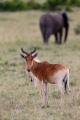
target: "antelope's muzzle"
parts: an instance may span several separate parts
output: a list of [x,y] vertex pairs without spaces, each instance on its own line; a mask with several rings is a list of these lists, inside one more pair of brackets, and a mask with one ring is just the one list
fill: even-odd
[[27,69],[28,72],[30,72],[30,69]]

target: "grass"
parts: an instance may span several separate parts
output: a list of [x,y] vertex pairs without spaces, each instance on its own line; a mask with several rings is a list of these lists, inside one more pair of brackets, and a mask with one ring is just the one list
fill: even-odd
[[[42,39],[39,28],[39,19],[40,17],[43,13],[39,11],[30,11],[26,12],[15,12],[11,13],[5,12],[0,13],[0,120],[52,120],[79,120],[80,118],[80,66],[80,38],[74,33],[74,29],[76,25],[80,22],[79,17],[80,19],[80,11],[75,11],[69,14],[70,20],[71,18],[70,25],[70,30],[68,39],[67,43],[60,46],[54,44],[54,39],[52,36],[50,39],[49,44],[47,47],[43,45]],[[23,47],[28,50],[32,49],[36,45],[40,60],[46,60],[52,63],[62,63],[69,67],[70,69],[70,80],[71,92],[69,95],[65,95],[63,99],[62,103],[60,103],[60,99],[56,96],[58,96],[58,92],[56,86],[50,85],[49,86],[49,103],[50,107],[46,109],[42,109],[41,106],[41,100],[38,91],[32,84],[29,79],[28,75],[25,75],[23,61],[20,56],[20,48]],[[76,18],[75,16],[76,13]]]

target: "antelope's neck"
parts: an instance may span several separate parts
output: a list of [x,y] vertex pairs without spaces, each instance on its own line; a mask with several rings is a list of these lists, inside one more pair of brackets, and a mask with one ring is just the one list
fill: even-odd
[[31,70],[34,74],[37,69],[39,63],[38,62],[34,60],[33,63],[33,65]]

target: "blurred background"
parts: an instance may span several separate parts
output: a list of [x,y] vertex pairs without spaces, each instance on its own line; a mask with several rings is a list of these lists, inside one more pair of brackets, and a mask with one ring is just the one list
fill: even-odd
[[64,8],[68,10],[70,10],[71,7],[74,6],[80,7],[80,0],[39,0],[41,1],[37,0],[0,0],[0,10],[5,11],[6,10],[10,11],[23,10],[35,9],[40,10],[40,9],[43,10],[47,10],[60,9]]

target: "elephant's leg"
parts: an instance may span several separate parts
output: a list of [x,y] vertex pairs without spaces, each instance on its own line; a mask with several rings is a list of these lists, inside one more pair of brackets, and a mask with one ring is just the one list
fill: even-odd
[[46,32],[44,37],[45,41],[45,42],[43,43],[48,44],[49,38],[51,34],[51,32],[47,31]]
[[54,34],[55,38],[55,43],[58,44],[58,33]]
[[41,28],[41,32],[43,40],[43,43],[46,43],[47,39],[46,41],[46,30],[42,25]]
[[58,43],[61,44],[62,44],[62,38],[63,32],[62,28],[59,32],[59,39]]
[[46,32],[42,31],[40,32],[42,32],[43,42],[44,43],[46,43]]

